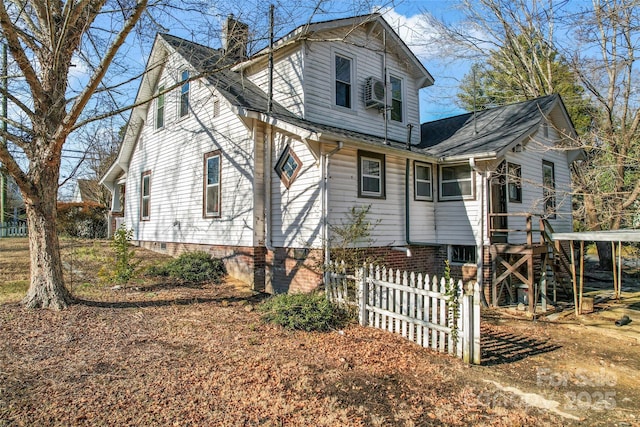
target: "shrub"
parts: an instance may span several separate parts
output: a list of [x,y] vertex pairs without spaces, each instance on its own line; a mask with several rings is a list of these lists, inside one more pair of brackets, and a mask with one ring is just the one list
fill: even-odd
[[279,294],[268,299],[259,307],[264,321],[282,326],[287,329],[293,330],[316,331],[326,331],[342,327],[348,322],[348,315],[345,309],[331,302],[322,294],[315,293],[311,294]]
[[184,253],[177,258],[158,266],[152,266],[147,270],[147,274],[151,276],[157,276],[170,277],[188,283],[199,283],[209,281],[219,283],[225,275],[225,270],[224,265],[220,259],[211,258],[207,252],[201,251],[190,252]]
[[116,261],[112,279],[121,284],[126,284],[133,276],[135,270],[139,263],[139,262],[134,261],[135,252],[129,248],[133,233],[133,230],[121,226],[115,233],[111,244],[115,254]]
[[105,238],[107,235],[107,213],[108,209],[104,206],[93,202],[71,203],[60,202],[58,205],[57,227],[59,233],[72,237],[87,238]]

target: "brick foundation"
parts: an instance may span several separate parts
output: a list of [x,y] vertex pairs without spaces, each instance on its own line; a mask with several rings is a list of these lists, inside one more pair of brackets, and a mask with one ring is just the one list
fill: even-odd
[[[323,251],[319,249],[279,248],[268,250],[264,247],[245,247],[163,242],[138,241],[136,244],[147,249],[173,256],[177,256],[185,252],[198,250],[209,252],[211,256],[222,260],[229,275],[250,285],[254,290],[272,293],[292,293],[309,292],[322,288],[323,282],[322,271]],[[389,268],[426,274],[442,276],[447,256],[447,245],[439,246],[410,246],[411,256],[407,256],[406,252],[394,250],[389,247],[365,248],[363,256]],[[454,279],[475,280],[477,268],[475,265],[451,265],[451,275]]]

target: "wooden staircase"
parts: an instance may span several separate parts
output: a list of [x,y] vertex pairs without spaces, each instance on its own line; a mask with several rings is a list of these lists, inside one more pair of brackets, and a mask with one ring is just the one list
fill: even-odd
[[[489,230],[491,241],[490,251],[492,267],[492,280],[490,296],[492,306],[497,306],[504,302],[511,304],[517,302],[517,289],[521,287],[527,290],[529,312],[534,312],[539,301],[545,310],[548,304],[556,304],[559,299],[571,301],[573,297],[571,282],[570,256],[567,251],[560,243],[551,240],[552,228],[546,219],[538,217],[539,229],[533,229],[534,214],[506,214],[490,214],[490,225]],[[493,227],[493,223],[504,224],[504,220],[494,220],[500,217],[525,217],[525,229],[510,229]],[[508,237],[510,233],[522,233],[526,233],[526,243],[509,244]],[[534,239],[537,234],[539,238]]]

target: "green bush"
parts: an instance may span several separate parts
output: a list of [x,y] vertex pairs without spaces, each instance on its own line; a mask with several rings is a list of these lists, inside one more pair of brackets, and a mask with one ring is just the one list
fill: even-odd
[[293,330],[316,331],[327,331],[343,327],[348,322],[348,314],[346,310],[330,301],[322,294],[279,294],[268,299],[259,307],[264,321],[282,326],[287,329]]
[[184,253],[177,258],[158,266],[152,266],[147,271],[147,275],[168,277],[188,283],[199,283],[209,281],[219,283],[225,275],[225,267],[220,259],[211,258],[207,252],[201,251],[190,252]]

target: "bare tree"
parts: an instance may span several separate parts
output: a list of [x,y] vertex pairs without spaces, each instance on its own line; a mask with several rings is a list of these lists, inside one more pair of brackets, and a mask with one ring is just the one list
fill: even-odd
[[[554,92],[563,92],[558,82],[568,82],[557,75],[566,65],[570,68],[573,84],[578,83],[584,89],[573,96],[563,96],[569,111],[577,109],[580,114],[588,116],[589,120],[577,126],[582,133],[579,144],[585,148],[588,158],[575,172],[576,193],[583,202],[583,216],[589,230],[614,229],[631,224],[634,209],[640,197],[640,99],[636,88],[640,86],[640,77],[636,69],[638,42],[640,35],[640,2],[633,0],[593,1],[590,6],[580,5],[563,0],[463,0],[461,4],[468,20],[458,26],[446,25],[431,18],[426,21],[428,25],[437,27],[446,42],[455,44],[467,58],[491,60],[491,65],[502,79],[508,78],[510,93],[519,92],[521,96],[531,97]],[[611,254],[608,245],[598,245],[602,267],[610,266]],[[556,67],[558,54],[562,55],[562,67]],[[579,107],[587,98],[586,108]]]

